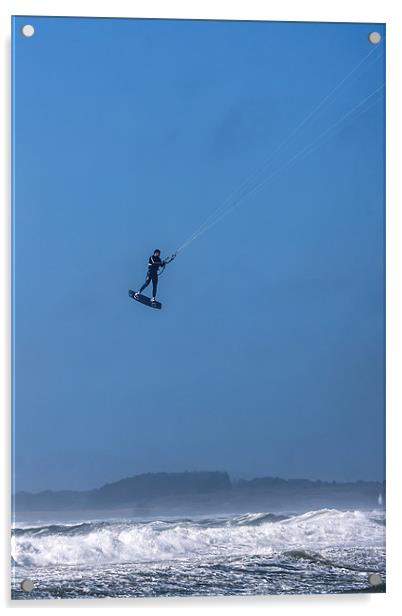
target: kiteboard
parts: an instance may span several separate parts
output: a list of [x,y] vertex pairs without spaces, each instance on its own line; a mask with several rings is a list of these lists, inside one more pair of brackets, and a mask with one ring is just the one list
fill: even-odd
[[134,290],[129,290],[129,297],[149,307],[157,309],[161,309],[162,308],[162,304],[161,303],[157,301],[151,302],[150,298],[141,294],[137,295],[136,296]]

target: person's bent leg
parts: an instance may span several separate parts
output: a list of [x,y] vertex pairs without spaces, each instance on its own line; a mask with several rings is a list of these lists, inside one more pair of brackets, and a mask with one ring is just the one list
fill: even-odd
[[146,279],[144,283],[140,289],[139,291],[140,295],[144,289],[150,284],[151,280],[151,276],[147,275]]

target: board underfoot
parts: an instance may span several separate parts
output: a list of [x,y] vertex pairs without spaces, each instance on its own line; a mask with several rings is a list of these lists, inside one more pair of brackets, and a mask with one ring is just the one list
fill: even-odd
[[151,302],[151,298],[148,297],[141,294],[135,295],[134,291],[130,289],[129,292],[129,297],[130,297],[136,301],[154,309],[159,309],[163,308],[161,303],[157,301]]

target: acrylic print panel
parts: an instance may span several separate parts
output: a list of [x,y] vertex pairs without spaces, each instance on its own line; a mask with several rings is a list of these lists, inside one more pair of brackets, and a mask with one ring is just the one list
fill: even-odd
[[290,23],[30,17],[13,18],[13,343],[14,347],[12,593],[14,599],[33,599],[205,595],[250,595],[379,592],[385,591],[384,376],[384,75],[385,27],[381,24]]

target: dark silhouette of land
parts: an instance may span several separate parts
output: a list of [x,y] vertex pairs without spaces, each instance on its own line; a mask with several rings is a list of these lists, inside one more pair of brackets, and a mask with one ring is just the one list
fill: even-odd
[[297,511],[327,507],[347,508],[351,507],[369,509],[378,507],[384,497],[386,483],[373,481],[360,481],[344,483],[302,479],[283,479],[275,477],[263,477],[250,480],[240,479],[235,481],[230,479],[228,473],[219,471],[169,473],[165,472],[135,475],[88,491],[48,490],[36,493],[26,492],[16,492],[14,503],[16,512],[87,510],[106,510],[128,508],[133,515],[161,514],[218,513],[287,510]]

